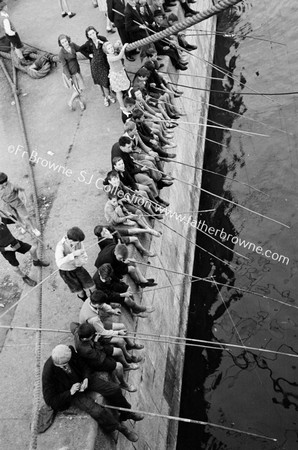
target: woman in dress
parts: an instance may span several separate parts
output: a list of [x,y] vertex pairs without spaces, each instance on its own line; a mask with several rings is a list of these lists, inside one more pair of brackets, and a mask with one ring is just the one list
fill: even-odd
[[106,55],[103,50],[103,44],[108,41],[104,36],[100,36],[97,31],[93,26],[89,26],[86,30],[85,33],[88,40],[85,44],[80,47],[80,52],[90,59],[91,74],[95,85],[100,86],[104,97],[104,104],[107,108],[111,103],[116,103],[116,99],[111,96],[109,79],[109,66]]
[[[106,54],[110,69],[109,74],[110,84],[111,88],[115,93],[120,106],[120,109],[124,109],[123,96],[123,92],[128,90],[130,87],[130,81],[128,77],[123,63],[123,59],[125,55],[125,49],[128,44],[126,42],[121,49],[121,42],[119,41],[114,44],[106,41],[103,45],[103,49]],[[116,54],[116,49],[120,50],[119,54]]]
[[74,102],[77,100],[80,106],[81,110],[85,110],[85,104],[81,97],[81,94],[84,88],[84,83],[80,71],[80,67],[77,58],[76,52],[80,51],[80,47],[74,43],[72,43],[70,37],[63,34],[58,37],[58,44],[61,48],[59,54],[59,58],[62,64],[63,75],[63,79],[64,83],[67,88],[73,88],[73,92],[71,97],[68,103],[70,110],[75,110]]

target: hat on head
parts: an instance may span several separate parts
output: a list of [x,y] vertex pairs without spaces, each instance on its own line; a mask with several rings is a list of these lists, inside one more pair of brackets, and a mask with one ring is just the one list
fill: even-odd
[[71,350],[68,346],[61,344],[59,345],[57,345],[52,351],[52,359],[54,364],[57,365],[62,365],[68,362],[71,358]]
[[[3,183],[7,182],[8,178],[6,174],[2,172],[0,174],[0,184],[5,184]],[[1,5],[0,3],[0,7],[1,9]]]
[[158,9],[157,8],[154,12],[154,17],[161,16],[163,17],[164,15],[162,11]]

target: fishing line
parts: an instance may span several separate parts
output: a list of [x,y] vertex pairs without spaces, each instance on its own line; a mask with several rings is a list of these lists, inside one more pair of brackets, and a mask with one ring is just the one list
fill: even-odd
[[[206,190],[198,186],[191,183],[189,183],[176,177],[171,177],[176,180],[188,185],[196,188],[212,196],[228,202],[229,203],[239,207],[247,211],[257,215],[270,221],[274,222],[287,228],[291,228],[289,226],[285,224],[253,210],[231,200],[229,200],[225,198]],[[149,168],[152,170],[157,171],[165,175],[168,175],[163,172],[158,170],[159,169],[155,169]],[[148,166],[143,166],[141,163],[135,162],[136,164],[142,166],[142,167],[146,167]]]
[[[141,341],[146,341],[150,342],[163,343],[174,345],[182,345],[188,347],[208,348],[209,349],[221,351],[227,351],[229,352],[234,349],[238,349],[248,351],[258,351],[262,353],[266,353],[281,356],[298,358],[298,354],[276,351],[264,348],[254,347],[244,345],[242,346],[224,342],[185,338],[178,336],[159,335],[134,331],[129,331],[124,337],[136,338]],[[18,326],[0,325],[1,329],[16,330],[34,332],[38,331],[43,332],[72,334],[70,330],[30,327]],[[20,345],[28,346],[33,344],[16,344],[14,345],[7,345],[13,347]],[[54,345],[50,343],[44,343],[44,345]],[[223,347],[229,347],[232,349],[227,349]],[[204,344],[213,344],[209,346]],[[155,339],[148,339],[150,338],[157,338]],[[185,342],[178,342],[180,341],[187,341]]]
[[200,33],[189,34],[185,32],[185,36],[199,36],[218,35],[223,37],[232,38],[249,39],[258,40],[262,41],[276,44],[284,46],[286,46],[286,44],[280,42],[262,38],[254,36],[248,36],[247,34],[241,35],[233,33],[223,32],[210,32],[203,30],[196,30]]
[[[208,251],[200,246],[196,243],[187,238],[181,234],[177,231],[172,228],[168,225],[163,222],[160,222],[161,224],[189,242],[194,245],[198,248],[206,253],[213,258],[215,258],[224,264],[229,266],[231,269],[235,270],[236,268],[231,264],[225,261],[213,254]],[[240,254],[238,255],[242,257],[248,259]]]
[[[196,229],[209,237],[215,241],[216,241],[216,243],[221,245],[228,250],[247,260],[249,260],[249,258],[241,254],[236,251],[231,249],[225,245],[221,242],[217,240],[212,236],[196,227]],[[170,227],[164,223],[163,222],[159,222],[161,223],[171,230],[175,232],[182,237],[183,237],[193,244],[197,247],[201,249],[202,249],[199,245],[189,240],[175,230]],[[229,265],[234,271],[237,268],[232,265],[224,261],[217,257],[215,257],[225,264]],[[211,253],[210,254],[207,250],[203,250],[206,252],[211,256],[215,256]],[[167,218],[169,217],[167,216],[166,216]]]
[[176,274],[193,278],[199,281],[203,281],[209,283],[215,283],[221,286],[224,286],[230,288],[228,289],[233,289],[250,294],[263,298],[267,300],[271,300],[283,305],[289,307],[296,309],[298,309],[298,306],[293,305],[282,301],[267,295],[261,294],[255,291],[253,291],[242,288],[229,284],[227,284],[216,281],[209,280],[208,277],[206,278],[199,277],[181,272],[176,271],[168,269],[166,269],[150,264],[148,264],[144,262],[138,261],[138,264],[143,265]]
[[163,418],[180,422],[191,423],[199,425],[209,426],[212,427],[227,431],[232,432],[243,434],[261,439],[271,440],[272,441],[277,442],[277,439],[255,433],[244,431],[238,429],[216,424],[209,422],[205,422],[197,420],[190,419],[173,416],[149,412],[140,410],[124,408],[120,407],[103,404],[97,403],[104,408],[108,408],[122,411],[138,413],[146,415],[153,417]]
[[[197,166],[195,166],[185,163],[175,160],[171,160],[171,162],[175,163],[196,169],[219,176],[238,183],[248,187],[268,197],[270,197],[269,195],[262,191],[254,187],[247,183],[243,182],[240,181],[228,176],[212,171],[208,169],[201,168]],[[164,160],[167,158],[160,157],[160,160]]]

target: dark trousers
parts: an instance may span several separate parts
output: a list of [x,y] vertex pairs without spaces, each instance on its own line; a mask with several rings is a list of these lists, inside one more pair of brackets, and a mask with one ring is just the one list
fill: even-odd
[[[122,44],[129,42],[127,33],[125,27],[125,25],[121,26],[117,26],[117,30]],[[126,55],[128,56],[132,56],[133,53],[135,53],[135,51],[129,52],[130,51],[126,51]]]
[[[103,408],[96,403],[87,392],[94,391],[100,393],[107,401],[107,402],[113,406],[130,409],[132,407],[125,398],[118,384],[108,381],[102,379],[96,371],[89,377],[88,388],[86,392],[75,394],[72,404],[88,413],[107,431],[112,431],[116,429],[119,423],[110,411]],[[127,420],[132,415],[128,412],[121,412],[120,414],[119,421]]]
[[102,427],[106,432],[112,432],[117,429],[119,425],[119,421],[115,418],[111,411],[103,408],[95,402],[87,391],[82,393],[75,394],[71,403],[73,407],[74,406],[87,413],[98,422],[98,425]]
[[[174,67],[176,68],[177,65],[179,65],[179,56],[177,50],[173,48],[171,48],[167,50],[158,49],[158,54],[161,55],[165,55],[169,56]],[[164,46],[167,46],[166,42],[165,44],[164,42]]]

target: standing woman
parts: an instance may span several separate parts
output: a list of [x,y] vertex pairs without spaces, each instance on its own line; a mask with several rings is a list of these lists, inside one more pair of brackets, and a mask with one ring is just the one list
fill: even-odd
[[115,103],[117,101],[110,95],[109,70],[109,66],[106,55],[103,50],[103,44],[108,41],[104,36],[100,36],[97,31],[93,26],[89,26],[86,30],[85,33],[88,40],[85,44],[80,47],[80,52],[90,59],[91,73],[95,85],[100,86],[104,97],[104,104],[107,108],[111,103]]
[[121,109],[125,109],[123,99],[123,91],[127,91],[130,87],[130,81],[128,77],[123,63],[123,59],[125,54],[125,49],[128,44],[126,42],[118,54],[115,53],[115,49],[121,49],[121,42],[117,41],[114,46],[111,42],[105,42],[103,45],[103,49],[106,54],[110,69],[109,74],[110,84],[111,88],[115,93]]
[[63,72],[63,79],[64,83],[67,88],[73,88],[73,92],[71,98],[68,103],[70,110],[75,110],[74,101],[77,100],[80,106],[81,110],[85,110],[85,104],[81,97],[82,90],[84,89],[84,83],[80,71],[80,67],[77,58],[76,52],[80,51],[80,47],[74,43],[72,43],[70,37],[62,34],[58,38],[58,44],[61,48],[59,54],[59,58],[62,64]]

